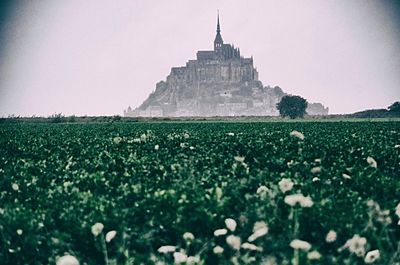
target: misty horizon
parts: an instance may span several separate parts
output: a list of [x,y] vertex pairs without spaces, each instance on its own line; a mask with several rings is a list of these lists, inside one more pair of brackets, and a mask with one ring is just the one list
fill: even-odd
[[124,1],[112,4],[107,1],[32,2],[16,1],[12,4],[4,4],[0,13],[0,116],[47,116],[57,113],[82,116],[119,115],[129,106],[136,109],[155,89],[156,83],[165,79],[173,67],[184,66],[188,60],[194,59],[197,51],[211,49],[215,34],[216,12],[220,10],[221,30],[224,40],[237,46],[245,57],[254,57],[254,64],[259,73],[259,79],[266,86],[279,86],[288,94],[299,95],[311,102],[320,102],[330,109],[330,114],[341,114],[376,108],[385,108],[400,98],[400,25],[399,20],[400,5],[394,1],[344,1],[324,2],[254,1],[251,5],[238,1],[204,1],[200,3],[189,3],[177,0],[166,3],[158,3],[154,1]]

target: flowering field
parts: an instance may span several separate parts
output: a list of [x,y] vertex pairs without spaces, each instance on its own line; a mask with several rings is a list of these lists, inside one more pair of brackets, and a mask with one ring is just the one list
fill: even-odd
[[116,123],[64,124],[0,124],[0,264],[56,264],[60,265],[93,264],[316,264],[400,264],[400,122],[204,122],[122,122]]

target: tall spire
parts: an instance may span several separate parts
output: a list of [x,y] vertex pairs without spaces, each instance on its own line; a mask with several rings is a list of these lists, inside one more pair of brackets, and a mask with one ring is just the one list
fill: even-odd
[[217,32],[214,42],[214,50],[216,50],[222,47],[223,43],[223,40],[220,33],[220,28],[219,15],[219,11],[218,9],[217,18]]
[[217,34],[220,34],[220,29],[219,14],[219,9],[217,12]]

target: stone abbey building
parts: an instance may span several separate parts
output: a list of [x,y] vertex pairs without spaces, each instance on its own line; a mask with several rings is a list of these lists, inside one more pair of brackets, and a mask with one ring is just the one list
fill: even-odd
[[[242,115],[265,116],[275,116],[279,114],[275,106],[285,94],[280,87],[265,87],[258,79],[258,73],[253,64],[253,58],[246,58],[241,56],[240,49],[224,42],[221,33],[218,15],[217,22],[217,29],[214,41],[214,49],[207,51],[198,51],[196,60],[189,60],[184,67],[173,67],[165,81],[160,81],[156,86],[156,90],[137,108],[133,110],[129,108],[123,112],[125,116],[138,117],[168,117],[191,116],[238,116]],[[316,104],[309,104],[308,113],[312,115],[323,115],[328,113],[328,109],[318,103]]]

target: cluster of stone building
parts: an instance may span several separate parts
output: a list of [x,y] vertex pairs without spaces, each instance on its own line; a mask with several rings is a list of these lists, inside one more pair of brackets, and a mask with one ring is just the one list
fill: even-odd
[[[273,116],[278,115],[276,105],[285,94],[279,87],[265,87],[258,79],[257,69],[253,65],[253,58],[245,58],[241,56],[239,49],[230,44],[224,44],[220,31],[219,16],[217,22],[217,32],[214,42],[214,49],[210,51],[198,51],[196,60],[189,60],[184,67],[173,67],[166,80],[157,83],[155,91],[136,109],[129,108],[123,112],[125,116],[142,117],[168,117],[191,116],[236,116],[240,115]],[[319,104],[311,104],[307,112],[312,115],[323,115],[328,113],[328,109]]]

